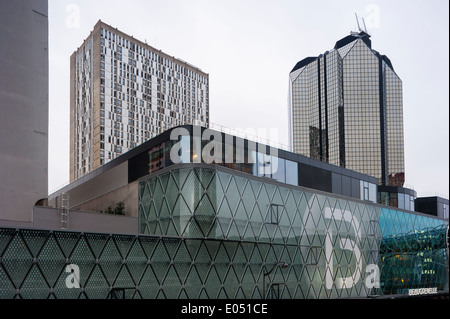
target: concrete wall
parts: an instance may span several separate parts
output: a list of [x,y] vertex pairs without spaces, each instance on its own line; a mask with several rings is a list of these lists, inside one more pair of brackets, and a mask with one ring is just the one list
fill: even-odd
[[[138,217],[138,180],[128,184],[128,161],[126,161],[102,173],[71,189],[66,191],[69,197],[69,207],[73,210],[79,210],[95,212],[105,211],[109,207],[114,208],[118,202],[124,201],[125,205],[125,212],[127,216]],[[61,206],[61,195],[48,201],[50,206],[57,208]]]
[[[130,217],[79,211],[69,211],[69,220],[67,230],[87,232],[113,233],[124,234],[138,234],[138,222],[136,217]],[[32,228],[57,230],[61,229],[61,213],[57,208],[39,207],[34,207],[34,219],[30,222],[22,222],[4,221],[0,220],[0,226],[7,227],[11,227]]]
[[106,211],[110,207],[113,209],[120,202],[124,202],[125,206],[125,212],[126,216],[137,217],[138,215],[139,198],[138,197],[138,181],[135,181],[120,188],[98,197],[94,199],[72,207],[72,209],[77,210],[96,212]]
[[48,38],[48,5],[47,0],[0,0],[0,162],[0,220],[31,222],[34,204],[39,200],[47,197],[48,191]]

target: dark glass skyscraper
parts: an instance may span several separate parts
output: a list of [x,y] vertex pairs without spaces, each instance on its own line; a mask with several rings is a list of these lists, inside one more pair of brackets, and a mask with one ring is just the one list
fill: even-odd
[[316,159],[376,177],[381,185],[402,186],[404,182],[404,150],[402,81],[395,72],[391,62],[387,57],[372,49],[370,35],[364,32],[353,33],[338,41],[333,49],[315,57],[309,57],[298,62],[290,73],[289,111],[290,117],[290,141],[294,152]]

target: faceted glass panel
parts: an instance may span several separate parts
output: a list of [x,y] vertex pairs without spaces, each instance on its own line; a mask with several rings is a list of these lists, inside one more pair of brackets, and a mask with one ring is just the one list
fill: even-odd
[[[0,298],[85,298],[100,299],[121,296],[128,298],[287,298],[347,298],[389,294],[402,294],[413,288],[427,288],[448,289],[448,277],[446,241],[447,222],[441,219],[390,209],[370,202],[312,192],[313,191],[221,168],[192,167],[181,169],[173,166],[172,170],[140,181],[140,225],[155,225],[141,228],[142,233],[137,236],[57,231],[0,228]],[[168,207],[147,214],[156,202],[166,203]],[[191,202],[184,205],[170,204],[177,202]]]

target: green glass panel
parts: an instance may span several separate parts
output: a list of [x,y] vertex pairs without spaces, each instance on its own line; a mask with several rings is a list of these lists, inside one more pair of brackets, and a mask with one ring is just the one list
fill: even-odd
[[3,254],[2,259],[3,266],[6,272],[11,278],[15,287],[18,288],[20,287],[26,275],[31,267],[33,262],[33,258],[26,245],[22,238],[21,234],[18,232],[13,238],[6,249]]
[[237,205],[239,204],[240,200],[240,194],[234,178],[231,178],[227,188],[225,189],[225,193],[224,195],[227,200],[228,205],[233,216],[236,215]]
[[199,296],[198,299],[208,299],[211,297],[209,297],[207,292],[206,289],[203,288],[201,291]]
[[152,269],[152,267],[148,266],[145,271],[143,275],[139,284],[139,290],[144,300],[145,299],[155,299],[157,296],[159,292],[159,283]]
[[241,270],[242,277],[241,278],[242,287],[243,287],[245,294],[245,298],[250,298],[257,283],[257,281],[254,275],[253,274],[251,267],[247,266],[243,266]]
[[184,240],[180,245],[173,259],[173,263],[181,282],[181,283],[185,284],[186,277],[191,267],[192,258],[191,257],[187,248],[186,247],[186,243]]
[[256,198],[253,192],[250,182],[245,183],[245,188],[242,194],[242,200],[243,208],[245,211],[247,220],[248,219],[250,219],[251,213],[255,204],[256,200]]
[[217,297],[221,288],[222,284],[222,283],[218,274],[218,272],[215,266],[211,267],[209,273],[206,278],[205,283],[205,289],[209,297],[213,299]]
[[29,230],[25,229],[21,231],[22,237],[29,249],[33,256],[33,257],[37,257],[38,254],[48,237],[48,232],[46,231],[34,230]]
[[45,278],[40,271],[37,265],[33,265],[30,271],[24,281],[21,287],[21,296],[26,299],[45,299],[48,297],[50,290]]
[[180,292],[181,284],[179,277],[173,265],[171,265],[167,273],[163,283],[162,285],[165,294],[168,299],[176,299]]
[[187,177],[186,180],[181,189],[181,194],[183,198],[186,203],[188,210],[182,214],[191,213],[191,215],[194,211],[197,203],[196,201],[200,198],[200,193],[202,193],[201,188],[201,186],[194,172],[192,170]]
[[176,227],[175,225],[175,221],[173,219],[169,219],[171,220],[168,220],[168,224],[167,228],[166,235],[171,236],[179,236],[179,231]]
[[147,259],[143,250],[138,240],[136,240],[131,248],[126,260],[127,262],[127,266],[132,276],[135,283],[139,283],[140,280],[146,268],[147,263]]
[[[57,299],[75,299],[79,298],[81,291],[80,292],[81,289],[73,287],[74,288],[68,288],[66,280],[67,282],[68,278],[70,283],[74,282],[68,277],[73,273],[69,272],[66,272],[66,267],[64,267],[53,288],[54,294]],[[83,277],[88,276],[89,273],[82,273],[80,270],[80,281],[83,280],[83,282],[85,281]],[[72,287],[72,285],[69,286]]]
[[5,249],[15,234],[16,232],[16,230],[12,229],[0,229],[0,256],[4,254],[3,253]]
[[[160,211],[164,198],[165,190],[162,185],[161,180],[163,176],[167,176],[167,173],[165,174],[157,177],[157,180],[155,189],[154,193],[152,197],[152,202],[154,203],[155,211],[155,217],[160,217]],[[149,217],[151,218],[153,217],[152,213]]]
[[168,181],[169,183],[170,173],[164,173],[166,174],[161,174],[159,177],[159,181],[161,184],[161,186],[162,190],[166,190],[167,189]]
[[65,259],[64,255],[60,249],[58,244],[54,236],[50,236],[41,250],[37,259],[39,266],[50,286],[53,287],[65,266]]
[[246,298],[246,294],[243,290],[242,287],[239,287],[235,297],[235,299],[244,299]]
[[[106,278],[109,283],[113,283],[122,265],[122,258],[116,245],[113,237],[110,237],[103,250],[99,258],[99,262]],[[81,272],[82,274],[85,272]]]
[[167,253],[165,247],[164,249],[164,245],[160,244],[156,248],[152,256],[152,260],[151,265],[157,279],[159,283],[163,282],[167,271],[170,264],[170,258]]
[[236,298],[237,291],[239,286],[239,280],[237,276],[233,267],[234,266],[230,266],[228,269],[226,276],[224,280],[224,287],[229,298],[234,299]]
[[196,267],[191,267],[191,268],[187,276],[185,283],[185,290],[189,298],[193,299],[198,298],[199,295],[202,288],[203,284]]
[[[89,299],[104,299],[108,296],[110,285],[114,285],[112,282],[108,283],[99,265],[96,265],[93,270],[90,274],[85,285],[85,292]],[[115,285],[115,287],[122,287],[124,286]],[[77,289],[71,288],[75,290]]]
[[4,267],[0,267],[0,298],[3,299],[10,299],[14,298],[16,291],[12,281],[11,281],[3,268]]
[[180,293],[177,299],[189,299],[189,298],[185,290],[183,288],[180,292]]
[[126,258],[131,247],[134,244],[135,236],[131,235],[114,235],[115,244],[119,250],[120,254],[123,259]]
[[253,229],[253,226],[251,222],[248,222],[247,221],[245,230],[243,231],[243,235],[242,239],[246,241],[255,241],[257,236],[256,237],[255,233]]
[[74,248],[78,241],[79,236],[80,238],[80,233],[73,232],[55,231],[54,234],[55,238],[59,245],[65,257],[69,257]]
[[226,197],[225,196],[219,206],[217,215],[220,219],[221,222],[229,222],[233,217],[232,212],[228,203],[228,201]]
[[180,189],[184,187],[186,182],[188,178],[191,174],[192,169],[182,169],[178,170],[179,173],[177,181]]
[[221,172],[217,172],[216,175],[218,181],[220,186],[220,188],[222,191],[221,196],[219,197],[221,197],[226,194],[227,194],[229,185],[231,181],[232,177],[232,175]]
[[[99,257],[110,237],[108,234],[98,234],[88,233],[84,235],[93,254],[94,254],[95,258],[99,258]],[[73,243],[73,239],[75,238],[59,237],[57,236],[61,244],[65,247],[68,245],[70,247]]]
[[208,190],[213,182],[215,178],[215,172],[214,170],[204,169],[194,169],[195,175],[196,173],[197,178],[200,182],[202,187],[204,190]]
[[225,288],[222,288],[220,291],[218,296],[217,299],[229,299],[229,298],[225,290]]
[[215,221],[215,210],[208,196],[205,194],[198,203],[196,210],[194,214],[194,217],[201,231],[202,237],[207,237]]
[[171,172],[167,187],[165,191],[166,199],[168,201],[169,209],[173,214],[178,214],[177,216],[179,216],[179,209],[177,211],[176,206],[177,199],[179,192],[179,188],[176,179],[179,178],[175,175],[177,171],[173,172]]
[[[234,216],[235,220],[240,224],[245,227],[246,222],[248,219],[248,215],[243,201],[239,201]],[[251,211],[250,209],[249,214]],[[243,229],[242,230],[243,232]]]

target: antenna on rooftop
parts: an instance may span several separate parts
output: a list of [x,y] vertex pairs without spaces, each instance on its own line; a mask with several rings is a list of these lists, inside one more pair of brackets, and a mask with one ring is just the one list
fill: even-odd
[[356,19],[359,32],[362,32],[370,36],[367,30],[367,29],[364,18],[361,18],[363,25],[364,29],[362,29],[359,21],[359,18],[355,12],[355,15]]
[[364,18],[362,18],[362,20],[364,27],[364,32],[368,34],[365,22]]
[[363,31],[360,26],[358,17],[356,13],[355,14],[356,19],[357,23],[358,29],[361,33]]

